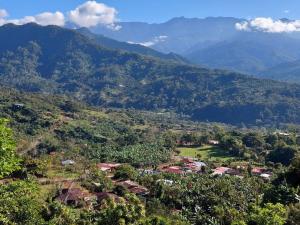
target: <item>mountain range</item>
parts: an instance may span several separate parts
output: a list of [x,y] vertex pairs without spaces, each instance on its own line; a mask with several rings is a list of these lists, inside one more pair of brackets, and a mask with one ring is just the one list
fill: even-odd
[[188,116],[194,120],[220,122],[235,124],[257,125],[264,124],[275,125],[281,123],[300,123],[300,85],[279,82],[255,78],[229,71],[208,69],[172,60],[166,60],[156,57],[143,55],[128,51],[109,48],[75,30],[67,29],[55,26],[40,26],[36,24],[28,24],[20,26],[10,24],[0,27],[0,84],[11,88],[15,88],[22,91],[66,95],[95,106],[107,107],[130,108],[159,111],[171,111]]
[[[120,41],[140,44],[165,53],[173,52],[179,54],[195,64],[211,68],[226,69],[248,74],[261,78],[269,78],[292,82],[299,82],[299,72],[286,74],[283,70],[280,75],[277,69],[287,64],[299,67],[300,53],[300,32],[288,33],[271,33],[259,31],[241,31],[236,29],[236,24],[248,20],[228,17],[210,17],[202,19],[178,17],[161,24],[152,24],[137,22],[122,22],[118,24],[122,28],[116,31],[100,26],[91,28],[92,32],[106,36]],[[291,21],[286,19],[280,19],[284,22]]]
[[128,51],[135,53],[141,54],[142,55],[155,57],[167,60],[173,60],[177,62],[188,63],[188,60],[181,56],[177,54],[173,53],[164,54],[164,53],[157,51],[151,48],[146,47],[142,45],[137,44],[118,41],[114,40],[115,39],[108,38],[102,35],[98,35],[94,33],[92,33],[89,29],[85,28],[79,28],[81,29],[77,29],[77,31],[86,36],[97,43],[98,44],[112,49]]
[[195,46],[199,46],[199,44],[207,45],[207,43],[215,43],[227,40],[234,37],[235,35],[239,33],[235,28],[235,24],[244,20],[228,17],[211,17],[203,19],[178,17],[179,18],[174,18],[164,23],[158,24],[151,24],[140,22],[121,22],[116,24],[122,28],[118,30],[113,30],[103,26],[96,26],[89,29],[94,33],[101,34],[108,37],[121,41],[133,43],[138,43],[165,53],[172,52],[183,55],[193,50]]

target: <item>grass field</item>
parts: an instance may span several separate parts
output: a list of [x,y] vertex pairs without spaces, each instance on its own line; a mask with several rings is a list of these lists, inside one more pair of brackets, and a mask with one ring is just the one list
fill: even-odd
[[235,158],[229,155],[222,149],[216,146],[206,145],[205,146],[197,147],[182,147],[177,149],[180,151],[180,156],[189,157],[196,157],[197,155],[201,155],[201,159],[206,160],[210,160],[214,161],[218,160],[222,161],[226,161],[230,159],[234,159]]

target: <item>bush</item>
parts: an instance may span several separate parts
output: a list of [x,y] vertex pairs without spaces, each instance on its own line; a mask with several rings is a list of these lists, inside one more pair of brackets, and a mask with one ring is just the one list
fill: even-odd
[[119,167],[116,170],[114,177],[116,179],[122,179],[126,180],[128,179],[132,180],[136,180],[136,179],[138,175],[137,171],[136,170],[136,169],[129,165],[123,165]]

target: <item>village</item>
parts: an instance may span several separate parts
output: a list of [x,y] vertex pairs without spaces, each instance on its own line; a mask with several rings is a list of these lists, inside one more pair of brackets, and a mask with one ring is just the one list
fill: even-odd
[[[167,174],[171,175],[180,176],[182,180],[187,176],[195,174],[199,175],[204,174],[209,175],[212,179],[215,178],[225,176],[233,176],[242,179],[246,176],[255,176],[261,179],[265,182],[269,182],[272,176],[272,169],[258,166],[252,166],[248,164],[231,166],[216,164],[209,164],[196,158],[177,155],[173,157],[171,162],[160,165],[156,168],[138,168],[137,171],[140,177],[151,175]],[[67,180],[68,181],[61,182],[59,188],[59,193],[55,198],[64,204],[76,207],[83,207],[92,208],[93,206],[101,204],[104,200],[112,199],[117,202],[121,198],[115,190],[109,190],[98,192],[91,192],[80,185],[80,182]],[[129,179],[115,178],[115,174],[120,168],[130,165],[123,163],[105,162],[96,164],[98,170],[111,180],[114,186],[133,194],[143,199],[150,195],[150,190],[147,188],[141,185],[136,181]],[[75,165],[76,161],[68,159],[61,162],[62,167],[71,167]],[[172,186],[176,183],[171,179],[160,179],[156,182],[160,182],[164,185]],[[209,143],[216,146],[220,143],[214,140],[210,140]],[[92,184],[96,187],[101,185],[95,182]],[[192,144],[190,143],[185,143],[186,147]]]

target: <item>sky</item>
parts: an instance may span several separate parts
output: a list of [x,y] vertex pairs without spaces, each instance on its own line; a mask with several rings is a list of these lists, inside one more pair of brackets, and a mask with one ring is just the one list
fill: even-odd
[[[0,25],[11,23],[18,25],[22,25],[28,23],[36,23],[43,26],[50,25],[64,26],[69,25],[73,27],[94,27],[100,25],[116,31],[122,29],[122,25],[117,22],[134,21],[153,23],[161,23],[176,17],[199,18],[223,16],[241,18],[245,20],[235,24],[236,29],[246,31],[259,31],[276,33],[287,32],[300,32],[300,21],[297,17],[300,13],[300,0],[96,0],[25,0],[0,0]],[[287,18],[293,20],[279,20],[282,18]]]
[[[103,3],[107,6],[113,8],[117,11],[116,18],[121,21],[139,21],[153,23],[158,23],[166,21],[174,17],[184,16],[185,17],[196,17],[201,18],[211,16],[229,16],[249,19],[259,17],[270,17],[274,19],[283,18],[300,19],[296,17],[300,14],[300,0],[102,0],[96,1],[99,3]],[[19,19],[28,16],[36,15],[45,12],[54,12],[58,11],[66,14],[87,1],[81,0],[0,0],[0,9],[5,9],[8,15],[5,19]]]

